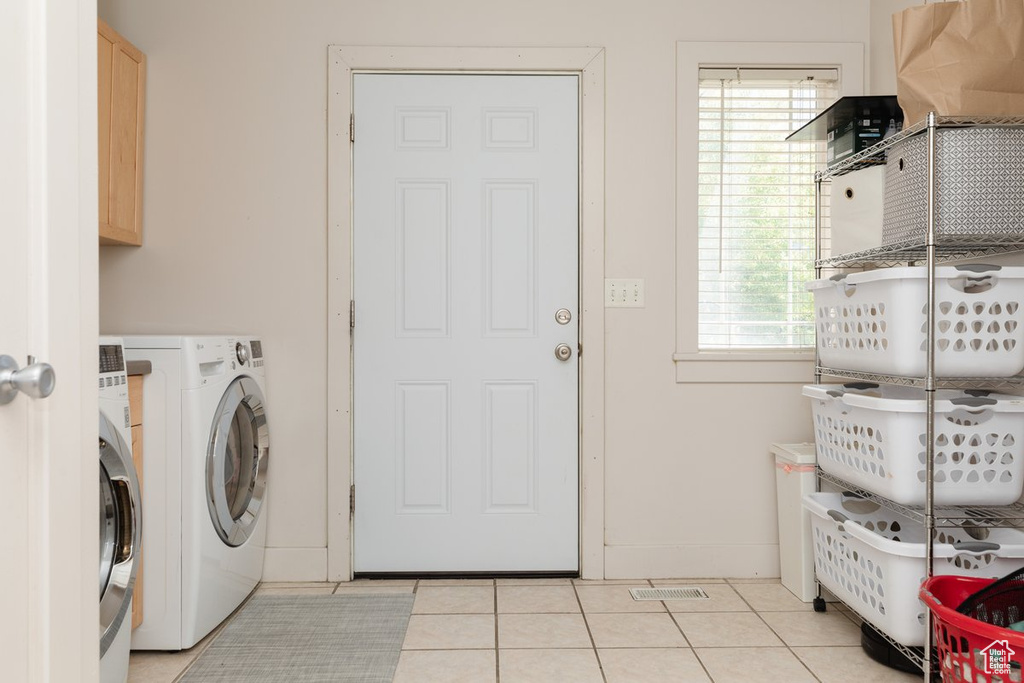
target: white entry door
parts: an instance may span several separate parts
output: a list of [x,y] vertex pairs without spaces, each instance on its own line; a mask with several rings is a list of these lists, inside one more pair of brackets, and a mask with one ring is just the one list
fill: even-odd
[[354,78],[354,428],[355,488],[354,567],[356,572],[455,572],[574,571],[578,570],[578,80],[577,76],[357,74]]
[[0,680],[21,682],[72,681],[91,683],[99,678],[99,597],[97,412],[97,307],[96,8],[94,0],[5,0],[0,3],[0,92],[4,92],[0,115],[0,287],[0,352],[23,369],[30,353],[56,369],[56,386],[49,397],[31,398],[34,387],[18,382],[24,388],[0,406],[0,513],[3,523],[4,547],[0,561]]

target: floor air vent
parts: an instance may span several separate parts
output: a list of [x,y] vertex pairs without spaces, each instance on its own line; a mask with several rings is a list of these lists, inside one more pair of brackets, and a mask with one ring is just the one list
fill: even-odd
[[635,601],[692,600],[710,599],[708,595],[702,588],[696,587],[676,587],[672,588],[636,588],[630,589],[630,593]]

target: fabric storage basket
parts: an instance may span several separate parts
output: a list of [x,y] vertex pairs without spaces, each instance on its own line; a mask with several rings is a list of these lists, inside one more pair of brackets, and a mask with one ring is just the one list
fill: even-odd
[[[924,505],[927,419],[925,391],[915,388],[856,383],[844,385],[807,385],[802,394],[811,398],[818,465],[825,471],[866,490],[905,505]],[[1024,488],[1024,397],[973,391],[939,390],[935,397],[934,495],[936,505],[1010,505],[1019,499]]]
[[[993,234],[1024,235],[1024,128],[940,128],[936,130],[936,234],[940,236],[968,236]],[[886,163],[882,239],[883,245],[924,240],[927,229],[927,195],[928,177],[927,134],[919,134],[898,142],[889,150]]]
[[855,171],[834,179],[830,184],[829,220],[830,224],[830,252],[832,256],[875,248],[881,243],[882,235],[883,201],[885,189],[885,169],[881,165]]
[[[828,367],[895,375],[924,376],[926,372],[927,307],[927,273],[925,268],[897,267],[836,276],[809,282],[806,287],[813,292],[818,351],[821,363]],[[944,266],[936,269],[936,310],[935,371],[941,377],[993,377],[1017,375],[1024,367],[1024,328],[1020,303],[1024,296],[1024,268],[980,265]]]
[[[924,642],[926,609],[917,596],[925,577],[925,533],[923,527],[907,517],[850,494],[834,493],[813,493],[804,497],[803,505],[811,514],[816,576],[819,582],[875,627],[905,646],[922,646]],[[972,529],[956,527],[937,529],[933,552],[935,574],[994,578],[1002,576],[1024,565],[1024,531],[1007,528]]]

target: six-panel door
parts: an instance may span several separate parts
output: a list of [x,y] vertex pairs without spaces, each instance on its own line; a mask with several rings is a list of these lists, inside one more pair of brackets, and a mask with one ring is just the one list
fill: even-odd
[[[575,571],[578,567],[578,81],[576,76],[359,74],[355,76],[354,211],[354,291],[357,318],[354,332],[355,572]],[[554,352],[561,343],[572,351],[563,361]],[[560,308],[570,311],[568,323],[555,319]]]

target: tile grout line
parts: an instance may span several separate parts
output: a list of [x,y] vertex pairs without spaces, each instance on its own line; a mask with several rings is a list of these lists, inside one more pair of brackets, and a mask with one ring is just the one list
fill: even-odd
[[[494,614],[497,612],[465,612],[448,611],[444,612],[413,612],[413,616],[485,616],[488,614]],[[525,614],[532,614],[536,613],[543,614],[557,614],[563,612],[507,612],[510,614],[514,614],[518,613]],[[401,595],[399,592],[392,595]]]
[[[408,647],[401,650],[403,652],[494,652],[496,648],[488,646],[486,647]],[[538,648],[534,647],[509,647],[505,649],[516,650],[534,650]]]
[[494,635],[495,671],[495,679],[496,683],[500,683],[500,654],[499,631],[498,616],[499,618],[498,607],[498,590],[497,579],[492,580],[494,600],[493,599],[494,609]]
[[793,651],[791,647],[786,641],[764,618],[759,611],[754,608],[753,606],[741,592],[735,588],[731,581],[727,579],[727,583],[737,594],[740,598],[751,610],[780,641],[787,650],[804,668],[812,677],[816,682],[821,683],[821,680],[799,656]]
[[[665,613],[671,614],[671,610],[668,607],[665,600],[658,601],[661,605]],[[646,579],[648,586],[653,589],[657,587],[654,584],[652,579]],[[684,640],[686,640],[685,635],[684,636]],[[678,623],[677,626],[678,629]]]
[[666,608],[667,613],[681,635],[700,666],[705,673],[708,679],[712,683],[714,683],[714,679],[710,672],[685,633],[678,622],[675,614],[662,601],[663,606]]
[[[436,647],[422,646],[418,647],[406,648],[402,651],[434,652],[449,651],[494,651],[493,646],[454,647]],[[692,648],[685,646],[624,646],[618,645],[604,647],[603,650],[632,650],[643,649],[666,650],[687,650]],[[545,650],[552,650],[561,651],[586,649],[581,646],[538,647],[534,646],[516,646],[500,648],[506,650],[526,651]],[[750,650],[782,650],[781,646],[745,646],[741,648],[731,645],[709,645],[699,648],[705,650],[741,649]],[[836,648],[859,649],[858,646],[848,645],[841,646],[798,646],[810,649],[825,649]]]
[[406,632],[399,650],[399,660],[396,662],[395,673],[396,675],[398,671],[398,667],[401,663],[404,651],[406,653],[405,644],[411,624],[411,620],[415,613],[415,604],[420,581],[419,579],[415,579],[412,586],[413,604],[410,610],[409,616],[406,625]]
[[598,650],[584,609],[581,602],[575,582],[571,583],[571,585],[578,605],[580,609],[580,613],[587,631],[603,682],[608,683],[607,678],[600,655]]

